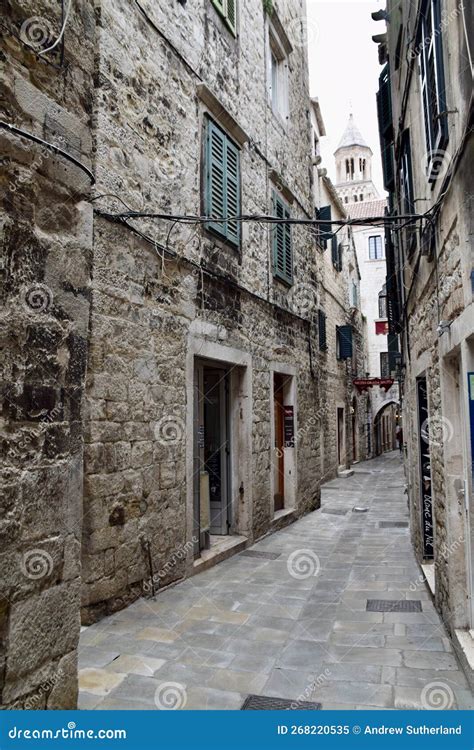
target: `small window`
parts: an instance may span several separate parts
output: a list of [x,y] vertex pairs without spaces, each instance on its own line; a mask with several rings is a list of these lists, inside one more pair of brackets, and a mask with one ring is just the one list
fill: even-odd
[[360,197],[360,201],[361,203],[364,199],[362,192],[359,197]]
[[379,309],[379,318],[386,319],[387,317],[387,302],[386,285],[384,285],[378,297]]
[[333,234],[331,240],[331,250],[332,262],[334,267],[336,271],[340,272],[342,269],[342,243],[338,242],[338,238],[336,234]]
[[353,331],[351,325],[336,326],[336,356],[338,360],[351,359],[353,355]]
[[232,33],[236,36],[236,4],[237,0],[210,0],[215,7]]
[[390,376],[389,361],[389,352],[380,352],[380,377],[384,378],[388,378]]
[[383,259],[384,257],[382,238],[381,234],[376,236],[370,236],[368,241],[369,245],[369,259],[374,260]]
[[279,115],[285,122],[288,118],[289,112],[288,81],[288,64],[284,44],[279,40],[278,35],[274,27],[270,24],[268,32],[269,66],[268,87],[269,100],[274,113]]
[[240,223],[236,217],[240,216],[240,153],[238,148],[220,127],[210,119],[206,120],[206,139],[204,184],[205,192],[204,198],[205,214],[211,219],[205,224],[208,229],[235,245],[240,245]]
[[[274,276],[290,285],[293,283],[293,265],[292,250],[291,227],[288,223],[276,223],[272,226],[273,262],[273,268]],[[273,215],[281,219],[290,219],[290,211],[285,201],[274,191],[273,194]]]
[[326,320],[326,315],[324,311],[320,309],[318,312],[318,326],[319,348],[322,352],[327,350]]

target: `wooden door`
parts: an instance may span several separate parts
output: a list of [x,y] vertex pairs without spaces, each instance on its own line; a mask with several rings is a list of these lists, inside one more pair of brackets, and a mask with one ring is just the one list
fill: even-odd
[[274,458],[276,471],[275,474],[274,499],[274,510],[275,512],[284,508],[284,409],[283,388],[284,382],[281,376],[274,374],[274,420],[275,442],[275,453]]

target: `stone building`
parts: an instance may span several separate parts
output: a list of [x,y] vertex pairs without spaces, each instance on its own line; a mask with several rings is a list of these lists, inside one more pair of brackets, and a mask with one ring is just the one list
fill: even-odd
[[[328,352],[322,355],[319,308],[320,258],[314,230],[289,222],[314,218],[310,116],[303,2],[169,2],[97,0],[92,4],[73,2],[63,19],[53,0],[9,2],[5,109],[2,130],[5,158],[4,247],[3,404],[1,436],[7,459],[2,469],[6,496],[1,508],[2,568],[0,623],[4,646],[0,679],[1,703],[11,707],[75,707],[77,646],[81,619],[86,624],[200,570],[320,505],[323,378],[327,358],[336,356],[339,374],[363,351],[362,329],[336,340],[336,323],[351,324],[341,312],[327,329]],[[340,393],[346,436],[337,464],[346,467],[350,460],[349,393]],[[357,266],[347,252],[347,277],[357,283]]]
[[381,387],[376,384],[367,388],[366,436],[366,456],[378,455],[396,448],[396,427],[399,422],[399,397],[398,374],[396,367],[399,349],[397,336],[389,333],[387,310],[385,236],[383,219],[387,200],[381,197],[372,179],[372,152],[351,115],[335,153],[336,181],[335,187],[349,218],[357,220],[377,220],[371,225],[363,224],[352,227],[357,256],[361,274],[360,306],[367,323],[367,335],[368,357],[366,371],[359,374],[368,379],[394,379],[394,385]]
[[387,31],[379,46],[379,59],[383,65],[378,96],[379,123],[383,153],[385,187],[390,191],[389,204],[391,215],[408,217],[392,229],[387,246],[389,252],[387,285],[391,331],[400,333],[403,346],[403,415],[407,454],[406,467],[413,543],[427,580],[460,657],[472,680],[474,612],[473,608],[474,500],[473,489],[474,363],[472,159],[473,155],[472,100],[472,8],[452,0],[411,3],[388,2]]
[[[320,227],[317,248],[319,254],[318,271],[320,295],[318,300],[320,377],[322,398],[321,409],[322,426],[321,435],[321,448],[322,476],[325,482],[338,473],[344,475],[352,463],[366,458],[365,420],[366,414],[366,396],[358,393],[353,384],[354,378],[365,373],[367,366],[366,323],[361,311],[361,277],[356,253],[352,228],[329,223]],[[325,168],[321,165],[320,142],[326,133],[319,100],[311,99],[311,118],[313,134],[313,190],[316,215],[321,219],[343,222],[348,218],[345,209]],[[352,341],[352,356],[347,359],[340,359],[341,350],[348,334]]]

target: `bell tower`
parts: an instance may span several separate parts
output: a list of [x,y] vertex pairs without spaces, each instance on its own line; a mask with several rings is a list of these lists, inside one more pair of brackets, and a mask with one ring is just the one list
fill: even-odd
[[336,164],[336,182],[335,187],[340,198],[344,204],[374,200],[380,197],[378,192],[372,180],[372,159],[373,153],[363,137],[355,122],[352,114],[350,114],[348,123],[334,155]]

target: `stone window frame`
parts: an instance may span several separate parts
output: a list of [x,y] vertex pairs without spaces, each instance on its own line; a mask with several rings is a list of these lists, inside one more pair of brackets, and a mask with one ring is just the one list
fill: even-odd
[[[290,111],[289,100],[289,75],[290,71],[289,56],[293,49],[282,24],[275,10],[273,10],[271,17],[267,16],[266,25],[267,77],[267,87],[268,103],[275,117],[286,130],[288,125]],[[272,65],[275,60],[275,67]],[[277,91],[274,91],[276,85]]]

